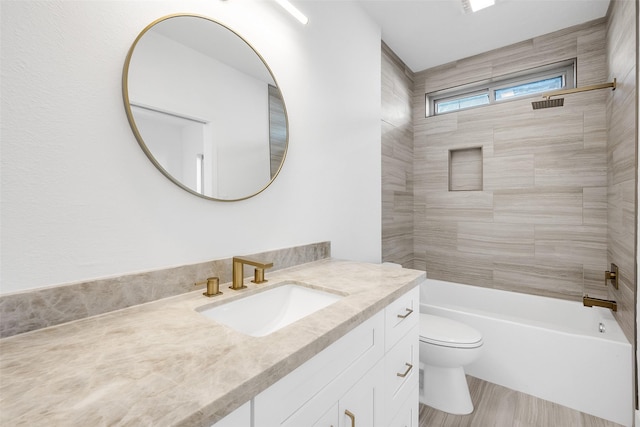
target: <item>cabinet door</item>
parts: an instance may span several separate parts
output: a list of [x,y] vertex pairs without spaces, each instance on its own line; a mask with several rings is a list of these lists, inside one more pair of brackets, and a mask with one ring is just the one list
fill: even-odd
[[419,384],[419,326],[417,325],[394,346],[385,356],[385,378],[384,403],[387,410],[386,415],[387,422],[394,418],[402,406],[410,400],[417,409],[418,403],[418,393],[415,391]]
[[[413,402],[409,398],[405,403],[398,413],[396,415],[393,420],[389,423],[388,427],[418,427],[418,413],[419,409],[418,405]],[[413,392],[414,396],[418,394],[418,390],[416,387]]]
[[382,361],[373,368],[342,397],[339,402],[339,414],[340,420],[339,427],[373,427],[382,426],[382,405],[379,399],[383,385],[383,365]]
[[337,402],[331,409],[324,414],[319,420],[314,423],[312,427],[339,427],[339,408]]
[[318,420],[361,378],[366,375],[384,356],[384,312],[379,312],[343,337],[254,398],[254,427],[307,427],[312,425]]

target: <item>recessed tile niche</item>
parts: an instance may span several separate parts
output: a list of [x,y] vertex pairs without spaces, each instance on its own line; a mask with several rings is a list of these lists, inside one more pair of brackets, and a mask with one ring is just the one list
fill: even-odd
[[449,150],[449,191],[481,191],[483,188],[483,164],[482,147]]

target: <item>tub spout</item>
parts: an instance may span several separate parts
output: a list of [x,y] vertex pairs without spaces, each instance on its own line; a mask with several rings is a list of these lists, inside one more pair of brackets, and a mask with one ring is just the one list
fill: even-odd
[[583,305],[589,307],[598,306],[611,309],[613,311],[617,311],[617,302],[612,300],[608,300],[590,297],[587,295],[583,297]]

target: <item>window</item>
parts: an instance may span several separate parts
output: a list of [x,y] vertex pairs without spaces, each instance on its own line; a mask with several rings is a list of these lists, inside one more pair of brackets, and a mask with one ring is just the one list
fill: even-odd
[[440,114],[450,112],[482,105],[486,105],[490,103],[489,94],[487,93],[481,93],[479,94],[467,94],[452,98],[448,98],[436,101],[436,114]]
[[555,77],[539,80],[498,89],[494,91],[496,101],[500,101],[513,98],[546,92],[563,88],[564,80],[563,74]]
[[527,97],[555,90],[575,87],[575,59],[553,64],[487,81],[475,83],[454,88],[427,94],[426,99],[426,116],[437,115],[485,105],[489,105],[523,97]]

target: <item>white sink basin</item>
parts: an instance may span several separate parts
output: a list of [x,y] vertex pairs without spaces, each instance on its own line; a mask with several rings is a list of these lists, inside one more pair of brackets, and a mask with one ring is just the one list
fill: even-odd
[[339,300],[342,296],[331,293],[294,284],[289,283],[208,309],[197,309],[198,312],[205,316],[245,334],[256,337],[265,336],[278,330]]

